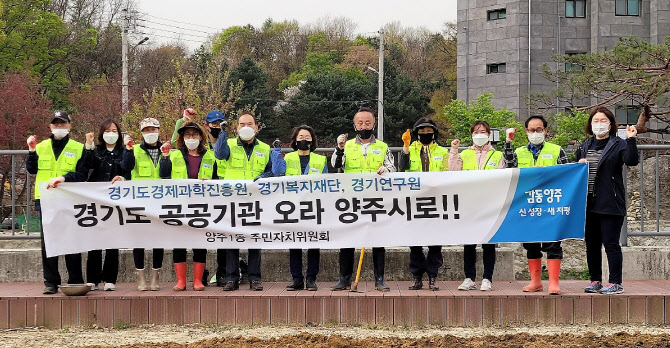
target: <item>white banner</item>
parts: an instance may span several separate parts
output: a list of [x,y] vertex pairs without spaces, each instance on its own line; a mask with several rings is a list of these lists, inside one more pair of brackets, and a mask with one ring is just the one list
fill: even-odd
[[99,249],[132,248],[277,249],[300,248],[385,247],[423,245],[477,244],[491,242],[551,241],[583,237],[587,166],[580,164],[542,168],[447,172],[371,174],[330,174],[273,178],[256,181],[236,181],[160,180],[107,183],[65,183],[47,191],[44,182],[40,187],[46,249],[49,256]]

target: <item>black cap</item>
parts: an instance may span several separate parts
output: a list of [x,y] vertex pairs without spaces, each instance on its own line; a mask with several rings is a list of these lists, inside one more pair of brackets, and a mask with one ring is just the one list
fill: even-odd
[[187,122],[189,123],[185,123],[178,131],[178,134],[183,135],[187,128],[188,129],[189,128],[198,130],[201,136],[205,136],[204,135],[201,128],[195,123],[191,122]]
[[67,123],[71,123],[71,120],[69,116],[66,111],[57,111],[52,115],[50,123],[55,123],[55,121],[59,120]]

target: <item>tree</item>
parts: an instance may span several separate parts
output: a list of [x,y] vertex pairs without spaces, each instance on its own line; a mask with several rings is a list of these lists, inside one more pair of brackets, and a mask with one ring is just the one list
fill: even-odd
[[239,98],[239,104],[255,111],[255,115],[259,117],[261,121],[267,119],[271,119],[273,112],[272,108],[274,103],[270,98],[270,93],[267,85],[268,75],[248,56],[243,58],[238,66],[230,72],[229,78],[232,83],[242,83],[242,89]]
[[[533,108],[555,108],[557,99],[579,110],[587,110],[600,105],[610,106],[623,102],[636,106],[642,111],[637,122],[638,132],[670,133],[670,107],[667,103],[667,95],[670,91],[670,36],[663,43],[656,46],[634,37],[623,37],[613,49],[600,53],[554,56],[554,61],[574,67],[564,71],[552,71],[546,64],[543,68],[543,75],[551,81],[559,83],[560,87],[548,93],[529,94],[527,101]],[[666,127],[659,129],[648,129],[646,125],[649,120],[665,121]],[[593,104],[590,100],[597,100]]]
[[[516,120],[516,116],[512,111],[505,109],[495,110],[491,103],[492,94],[483,94],[478,97],[476,101],[471,101],[469,105],[460,100],[454,100],[444,108],[444,114],[438,118],[443,117],[452,127],[445,132],[449,136],[459,139],[465,144],[472,143],[472,135],[470,129],[473,123],[478,120],[487,121],[492,128],[516,128],[518,131],[513,142],[514,147],[518,147],[527,144],[527,137],[524,131],[523,125]],[[504,133],[500,135],[504,138]]]

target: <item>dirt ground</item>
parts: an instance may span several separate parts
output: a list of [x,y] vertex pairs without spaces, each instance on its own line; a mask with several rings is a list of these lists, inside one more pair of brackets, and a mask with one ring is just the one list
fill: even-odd
[[670,347],[670,331],[664,328],[636,326],[553,326],[510,328],[427,328],[423,329],[351,327],[317,328],[253,327],[249,328],[201,326],[155,326],[126,329],[71,329],[61,330],[29,329],[0,331],[0,341],[3,347],[124,347],[132,348],[183,347],[195,348],[218,347],[302,347],[467,347],[640,347]]

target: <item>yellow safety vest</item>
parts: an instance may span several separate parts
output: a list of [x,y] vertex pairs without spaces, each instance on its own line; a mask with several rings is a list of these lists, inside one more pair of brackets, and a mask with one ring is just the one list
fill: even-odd
[[131,172],[131,180],[145,180],[160,179],[159,170],[160,160],[156,163],[155,167],[151,157],[145,150],[140,147],[140,143],[133,146],[133,151],[135,159],[135,165]]
[[[170,158],[172,165],[171,179],[188,179],[188,175],[186,163],[183,154],[180,150],[174,150],[170,152]],[[198,179],[212,179],[213,175],[214,165],[216,159],[212,150],[207,150],[202,156],[198,175]]]
[[[429,150],[429,171],[448,171],[448,166],[445,166],[445,161],[448,157],[448,151],[445,147],[440,146],[433,142],[428,146]],[[408,172],[422,172],[422,164],[420,155],[423,144],[417,141],[414,141],[409,148],[410,166]]]
[[[286,176],[295,175],[300,175],[304,174],[301,169],[301,165],[299,155],[297,151],[295,151],[285,155],[284,159],[286,162]],[[307,174],[319,174],[323,173],[324,168],[326,164],[326,158],[325,156],[313,153],[310,153],[310,158],[308,166]]]
[[77,163],[83,154],[84,146],[82,143],[69,139],[67,143],[57,159],[56,160],[52,145],[52,139],[49,138],[36,145],[36,153],[38,156],[38,171],[36,177],[35,193],[34,194],[35,199],[40,199],[39,186],[39,182],[47,182],[52,178],[62,176],[70,172],[75,172]]
[[376,173],[381,165],[383,165],[388,147],[384,142],[377,140],[375,142],[371,143],[368,149],[367,156],[363,156],[362,145],[356,142],[356,139],[346,141],[344,149],[345,155],[345,164],[344,173]]
[[[476,154],[474,149],[467,149],[462,151],[460,155],[463,163],[462,170],[479,170],[478,160],[477,162]],[[497,169],[500,161],[503,155],[501,151],[489,150],[487,153],[486,161],[482,169],[486,170],[493,169]]]
[[515,150],[517,157],[519,168],[530,167],[544,167],[558,164],[558,159],[560,155],[561,147],[554,144],[545,142],[536,162],[532,153],[526,146],[520,147]]
[[243,146],[237,144],[238,138],[227,139],[230,150],[230,156],[226,162],[225,167],[225,174],[224,178],[227,180],[252,180],[264,172],[270,157],[270,146],[260,141],[253,149],[250,157],[248,158]]

